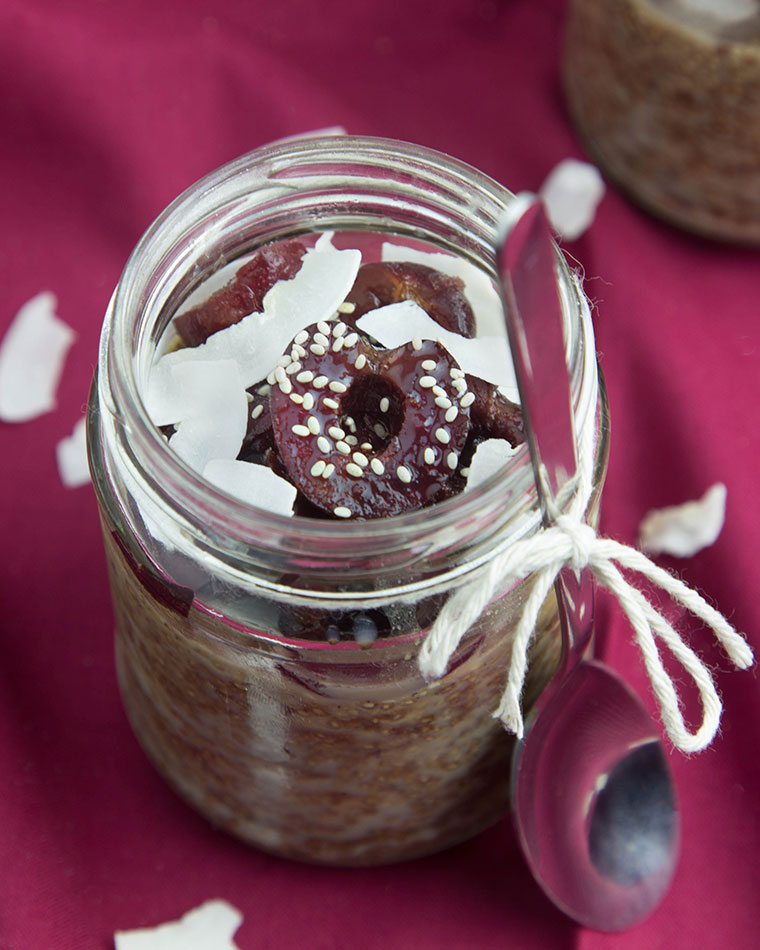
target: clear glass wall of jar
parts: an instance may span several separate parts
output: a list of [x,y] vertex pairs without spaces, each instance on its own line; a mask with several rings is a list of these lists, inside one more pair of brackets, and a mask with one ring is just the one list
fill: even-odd
[[[357,865],[396,861],[436,851],[476,834],[507,811],[511,741],[493,716],[506,676],[514,627],[532,579],[500,591],[466,635],[441,680],[425,683],[416,665],[417,650],[449,591],[474,580],[500,547],[541,527],[527,451],[518,451],[505,470],[474,489],[421,511],[355,523],[281,516],[243,504],[217,490],[180,462],[147,415],[140,396],[162,332],[181,303],[210,275],[268,242],[322,231],[346,232],[370,250],[379,236],[464,257],[492,281],[497,219],[512,194],[469,166],[420,147],[370,138],[329,137],[288,141],[253,152],[194,185],[161,215],[134,250],[108,309],[89,415],[90,460],[100,508],[116,618],[116,658],[123,701],[136,735],[158,770],[182,796],[216,825],[272,853],[312,862]],[[558,278],[565,315],[579,441],[592,456],[597,481],[591,516],[596,514],[606,461],[607,410],[598,374],[589,309],[576,279],[558,254]],[[527,704],[547,681],[558,655],[556,606],[548,601],[533,649]],[[325,633],[331,623],[348,630],[356,623],[373,624],[379,635],[370,646],[349,638],[332,643]],[[299,636],[300,625],[326,631],[318,638]]]

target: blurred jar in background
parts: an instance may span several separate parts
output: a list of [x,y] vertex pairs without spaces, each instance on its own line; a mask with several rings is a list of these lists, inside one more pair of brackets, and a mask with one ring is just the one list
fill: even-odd
[[676,225],[714,238],[760,245],[760,0],[570,0],[562,74],[571,115],[587,150],[609,178],[646,209]]

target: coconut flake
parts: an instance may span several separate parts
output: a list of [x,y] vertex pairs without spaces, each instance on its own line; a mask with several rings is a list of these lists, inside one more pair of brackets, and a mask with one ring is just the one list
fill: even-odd
[[66,355],[75,338],[75,332],[58,318],[55,312],[57,301],[53,292],[42,292],[31,299],[20,308],[0,345],[0,419],[9,422],[25,422],[56,408],[55,395],[62,373]]
[[357,325],[364,331],[379,341],[384,347],[393,348],[407,344],[416,338],[427,340],[438,340],[448,351],[464,372],[480,378],[500,387],[514,402],[518,401],[518,391],[509,346],[505,336],[479,336],[471,339],[444,329],[435,321],[415,301],[407,300],[374,309],[358,319]]
[[581,236],[590,226],[595,216],[596,210],[605,192],[605,184],[597,166],[578,160],[570,158],[562,161],[550,172],[540,189],[539,194],[543,200],[550,223],[559,236],[568,240],[573,240]]
[[689,557],[716,541],[724,525],[727,490],[725,484],[717,483],[710,487],[701,499],[679,505],[651,511],[641,522],[639,544],[642,550],[649,554],[665,553],[679,557]]
[[278,281],[263,298],[263,313],[251,313],[237,323],[215,333],[203,344],[174,351],[162,356],[151,372],[163,372],[177,364],[196,361],[236,360],[245,389],[266,377],[297,332],[314,323],[331,318],[352,287],[361,261],[361,252],[357,250],[336,250],[327,239],[305,253],[300,270],[292,279]]
[[207,463],[203,470],[203,477],[227,493],[248,504],[282,515],[292,515],[297,492],[296,487],[266,466],[237,460],[215,459]]
[[464,258],[438,252],[427,252],[387,242],[382,245],[382,260],[388,262],[407,262],[420,264],[431,267],[448,276],[460,278],[464,284],[464,294],[470,304],[475,315],[478,335],[497,335],[503,331],[504,321],[502,306],[498,291],[487,275],[473,264]]
[[144,928],[128,931],[117,931],[114,936],[115,950],[240,950],[232,938],[242,922],[244,916],[234,907],[224,900],[212,900],[187,913],[179,920],[162,924],[154,928]]
[[84,416],[77,421],[70,436],[58,441],[56,448],[56,454],[58,469],[61,480],[65,487],[70,488],[79,487],[90,482],[90,474],[87,456],[86,433],[86,417]]
[[167,384],[161,392],[161,402],[156,398],[156,388],[149,389],[149,397],[157,399],[153,406],[157,414],[154,418],[155,425],[164,425],[168,422],[155,422],[156,419],[171,419],[177,427],[168,444],[196,471],[201,472],[212,458],[234,459],[239,453],[247,428],[248,402],[236,362],[231,359],[205,362],[192,362],[169,367],[165,376],[161,375],[161,381]]
[[477,445],[468,469],[467,481],[465,491],[469,490],[481,484],[495,474],[503,469],[519,450],[519,448],[513,447],[506,440],[494,438],[485,440]]
[[691,12],[706,15],[725,23],[734,23],[760,14],[760,5],[757,0],[680,0],[681,5]]

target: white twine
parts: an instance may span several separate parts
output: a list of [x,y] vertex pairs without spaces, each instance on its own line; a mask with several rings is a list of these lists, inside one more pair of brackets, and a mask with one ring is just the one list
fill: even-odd
[[[555,515],[551,524],[530,537],[516,541],[493,559],[475,584],[458,589],[447,601],[422,645],[418,659],[420,670],[428,680],[444,674],[449,660],[464,635],[498,591],[510,583],[535,573],[535,580],[515,632],[507,684],[494,717],[502,720],[508,730],[523,738],[524,726],[520,700],[527,668],[527,654],[541,607],[562,568],[568,566],[576,570],[590,569],[599,583],[613,593],[630,621],[659,705],[665,730],[675,746],[686,753],[699,751],[709,745],[718,729],[723,706],[708,668],[669,622],[658,612],[638,587],[626,581],[620,569],[633,572],[653,583],[709,627],[736,667],[746,670],[753,662],[753,653],[741,634],[699,594],[637,550],[612,539],[601,537],[583,520],[590,494],[590,478],[581,470],[570,488],[578,488],[566,514]],[[704,715],[700,727],[691,733],[684,720],[676,687],[665,669],[657,646],[657,637],[669,649],[697,685]]]

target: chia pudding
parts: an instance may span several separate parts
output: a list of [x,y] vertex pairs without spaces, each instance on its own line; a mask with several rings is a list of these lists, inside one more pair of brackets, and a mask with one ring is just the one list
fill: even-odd
[[760,242],[760,4],[756,0],[573,0],[569,6],[563,76],[570,112],[586,148],[605,173],[645,208],[679,226],[715,238],[755,244]]
[[[218,826],[272,853],[316,863],[367,865],[411,858],[447,847],[488,827],[507,811],[511,741],[493,715],[504,687],[515,627],[533,578],[505,584],[467,632],[441,679],[427,682],[418,670],[417,653],[451,590],[476,581],[498,549],[540,525],[519,412],[499,371],[489,380],[499,302],[486,248],[508,193],[466,166],[416,147],[370,139],[326,139],[283,144],[246,157],[191,189],[164,213],[134,252],[107,315],[90,413],[89,452],[99,501],[116,619],[116,661],[124,704],[134,731],[154,765],[181,796]],[[587,307],[573,275],[558,262],[558,281],[568,321],[578,416],[597,468],[594,518],[606,459],[604,416]],[[559,645],[556,605],[550,597],[538,622],[524,702],[529,707],[557,664]],[[458,219],[464,199],[450,187],[455,179],[490,217],[476,256],[472,225]],[[419,221],[388,219],[412,169]],[[478,476],[482,448],[496,445],[499,471]],[[316,229],[313,213],[323,194],[328,204]],[[441,207],[457,233],[440,234]]]

